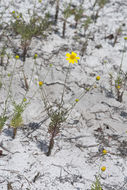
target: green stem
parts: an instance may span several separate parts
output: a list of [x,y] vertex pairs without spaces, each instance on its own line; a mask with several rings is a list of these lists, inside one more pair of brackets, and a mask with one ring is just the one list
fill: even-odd
[[15,67],[17,62],[17,60],[15,60],[15,61],[12,73],[9,86],[7,97],[5,101],[5,108],[3,113],[3,117],[4,117],[6,112],[8,99],[9,99],[10,91],[11,87],[14,74]]
[[125,43],[125,42],[124,40],[124,44],[123,51],[121,61],[119,72],[119,76],[122,68],[122,67],[124,55]]
[[62,107],[64,95],[65,91],[65,87],[66,85],[67,79],[70,69],[70,62],[69,64],[65,78],[63,91],[62,94],[61,98],[60,109]]
[[[84,95],[94,88],[94,86],[96,83],[95,81],[93,84],[89,89],[89,91],[84,91],[86,92],[83,91],[79,97],[78,100],[79,98],[79,102],[84,96]],[[73,109],[77,103],[78,102],[74,102],[71,106],[66,112],[67,113],[68,113],[66,120],[68,118]]]

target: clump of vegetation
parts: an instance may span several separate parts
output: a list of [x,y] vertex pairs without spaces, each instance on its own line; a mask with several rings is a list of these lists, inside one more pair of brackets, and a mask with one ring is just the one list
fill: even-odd
[[86,31],[87,31],[89,26],[92,22],[92,20],[90,16],[89,15],[83,23],[82,26],[84,30],[84,37],[86,33]]
[[0,52],[0,66],[4,66],[4,57],[6,53],[6,48],[7,47],[3,46],[1,51]]
[[42,36],[44,39],[46,36],[46,32],[49,28],[51,23],[51,21],[49,21],[49,13],[46,13],[44,17],[39,16],[35,13],[34,12],[32,16],[30,16],[30,19],[28,23],[25,21],[22,15],[22,13],[15,12],[11,15],[13,16],[13,21],[11,21],[11,26],[13,31],[16,35],[20,35],[21,37],[21,46],[23,50],[22,57],[23,57],[23,61],[25,61],[28,49],[31,43],[31,41],[33,37]]
[[116,100],[120,102],[124,101],[123,100],[123,95],[126,89],[127,85],[127,73],[121,72],[121,74],[116,77],[116,80],[110,73],[110,80],[111,78],[113,82],[112,83],[112,84],[115,88],[116,96]]
[[14,113],[10,123],[10,126],[13,127],[14,131],[13,129],[13,138],[15,138],[17,131],[17,129],[23,125],[23,121],[22,114],[26,106],[26,104],[23,104],[23,102],[19,104],[16,104],[16,102],[13,102],[14,109]]
[[53,150],[54,142],[55,135],[56,137],[58,133],[59,134],[61,126],[62,123],[66,121],[66,109],[65,111],[61,110],[60,110],[56,109],[58,110],[52,112],[50,115],[50,117],[51,121],[49,125],[48,131],[50,134],[51,135],[49,144],[48,151],[46,154],[48,156],[50,156],[51,152],[52,148]]
[[2,130],[4,125],[5,125],[6,120],[8,119],[7,116],[0,116],[0,133],[1,131]]
[[63,13],[63,27],[62,36],[64,39],[66,30],[67,19],[72,15],[72,11],[71,6],[69,3],[67,6],[65,6]]
[[[114,72],[114,76],[112,73],[109,73],[109,80],[111,91],[111,93],[114,93],[115,90],[116,97],[116,100],[120,102],[124,101],[123,100],[123,95],[126,90],[127,86],[127,72],[124,72],[122,68],[123,62],[124,53],[125,45],[126,40],[127,40],[125,36],[124,40],[125,39],[123,51],[121,61],[121,65],[120,63],[119,69],[116,74],[116,76]],[[113,92],[113,86],[115,89]]]
[[101,186],[101,184],[99,179],[100,178],[96,176],[96,180],[95,181],[92,185],[91,190],[103,190]]
[[[80,58],[81,57],[77,57],[77,54],[73,52],[70,54],[68,53],[66,54],[67,58],[66,58],[68,62],[69,62],[68,67],[65,78],[63,90],[60,100],[53,102],[54,103],[49,102],[48,98],[47,97],[46,92],[43,85],[44,85],[44,83],[43,81],[39,81],[39,83],[41,94],[42,100],[45,106],[45,109],[50,119],[49,128],[48,126],[48,131],[50,134],[50,138],[49,142],[48,151],[46,154],[48,156],[52,155],[51,154],[51,152],[54,146],[54,141],[55,137],[59,134],[61,127],[66,121],[68,118],[71,112],[79,101],[84,97],[84,95],[94,88],[96,82],[89,88],[87,88],[83,91],[79,97],[75,99],[75,101],[66,108],[65,108],[66,106],[64,100],[65,93],[67,81],[68,77],[70,72],[71,64],[78,63],[78,61]],[[96,79],[96,81],[98,81],[100,80],[100,76],[97,76]]]
[[77,28],[78,23],[83,16],[84,9],[83,9],[81,5],[79,8],[78,6],[75,10],[74,8],[74,14],[75,24],[75,28]]
[[55,24],[57,24],[58,17],[59,11],[59,4],[60,0],[56,0],[56,6],[55,19]]
[[[99,171],[99,174],[95,176],[96,179],[95,180],[91,187],[91,190],[103,190],[102,186],[100,182],[101,173]],[[101,160],[102,162],[103,157],[108,153],[107,150],[103,149],[102,151]],[[105,172],[106,168],[106,166],[103,166],[99,169],[101,169],[101,172]]]
[[99,17],[99,13],[102,8],[110,1],[108,0],[95,0],[95,4],[94,2],[93,8],[97,5],[98,5],[98,9],[97,9],[95,14],[92,16],[94,21],[96,22],[97,18]]

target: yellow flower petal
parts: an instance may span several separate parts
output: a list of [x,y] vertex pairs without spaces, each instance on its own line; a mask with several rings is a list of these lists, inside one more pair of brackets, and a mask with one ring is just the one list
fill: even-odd
[[107,154],[107,150],[104,149],[102,152],[104,153],[102,154]]
[[75,57],[78,55],[74,52],[70,53],[72,54],[67,53],[66,56],[67,56],[66,60],[70,61],[68,62],[73,64],[75,63],[79,63],[78,62],[77,60],[81,58],[79,57]]
[[96,79],[98,82],[100,80],[100,76],[97,76]]
[[68,57],[70,57],[70,54],[68,53],[65,55]]
[[39,86],[42,86],[43,84],[43,82],[41,81],[39,81]]
[[78,55],[76,53],[72,52],[71,54],[76,57]]
[[103,172],[107,169],[106,168],[105,166],[102,166],[101,169]]

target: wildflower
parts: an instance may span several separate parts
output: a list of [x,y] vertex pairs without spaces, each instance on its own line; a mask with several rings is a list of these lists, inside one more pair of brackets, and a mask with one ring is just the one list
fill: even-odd
[[54,66],[52,65],[54,64],[49,64],[50,67]]
[[18,15],[17,18],[18,19],[21,17]]
[[103,166],[101,167],[101,171],[105,172],[104,171],[107,169],[105,168],[107,167]]
[[107,150],[104,149],[102,152],[104,153],[102,154],[107,154]]
[[107,60],[104,60],[103,63],[107,63]]
[[11,75],[9,72],[8,74],[7,74],[9,78]]
[[118,88],[116,89],[120,89],[120,85],[116,86]]
[[40,87],[44,84],[43,83],[42,81],[39,81],[39,85]]
[[41,1],[43,0],[38,0],[39,3],[43,2]]
[[100,80],[100,76],[97,76],[96,79],[98,82]]
[[124,37],[124,40],[127,40],[127,37]]
[[75,57],[78,55],[76,53],[72,52],[71,54],[67,53],[66,56],[67,56],[66,60],[70,61],[68,62],[74,64],[76,62],[77,64],[78,61],[77,60],[81,58],[79,57]]
[[86,88],[86,91],[89,91],[90,89],[91,88]]
[[19,59],[19,56],[17,55],[14,57],[17,59]]
[[34,58],[35,60],[38,56],[36,53],[34,56]]
[[25,102],[28,100],[25,98],[22,100]]
[[75,99],[75,102],[78,102],[79,100],[80,99]]
[[15,11],[12,11],[12,14],[15,14]]

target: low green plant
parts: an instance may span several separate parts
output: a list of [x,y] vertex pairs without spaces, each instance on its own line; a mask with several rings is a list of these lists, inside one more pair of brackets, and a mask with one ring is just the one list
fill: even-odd
[[95,0],[95,2],[93,6],[93,8],[96,6],[98,6],[98,8],[95,13],[96,14],[92,15],[93,20],[96,22],[97,18],[99,17],[99,13],[102,8],[110,1],[108,0]]
[[123,95],[126,89],[127,85],[127,73],[125,73],[123,72],[119,77],[118,75],[115,81],[115,87],[117,98],[116,97],[117,101],[122,102],[123,98]]
[[4,57],[6,53],[6,48],[7,47],[3,46],[0,52],[0,65],[3,66],[4,66]]
[[23,121],[22,114],[27,104],[22,102],[20,104],[16,104],[16,102],[13,102],[14,109],[14,113],[10,123],[10,126],[13,127],[14,131],[13,129],[13,138],[15,138],[17,131],[17,129],[23,125]]
[[58,17],[59,11],[59,4],[60,0],[56,0],[56,6],[55,19],[55,24],[57,24]]
[[66,5],[65,6],[63,13],[63,27],[62,36],[64,39],[65,35],[66,27],[67,20],[72,14],[71,4],[70,3]]
[[[55,137],[59,134],[61,127],[66,121],[68,118],[71,112],[79,101],[84,97],[84,95],[94,88],[96,82],[88,88],[87,88],[81,93],[79,97],[74,100],[69,106],[66,106],[65,103],[64,99],[66,87],[68,77],[69,77],[70,72],[71,64],[77,63],[79,58],[76,53],[72,52],[71,54],[68,53],[66,54],[68,62],[69,62],[68,67],[65,78],[63,86],[63,89],[62,94],[59,100],[55,100],[55,102],[50,102],[47,97],[47,95],[44,87],[45,83],[46,82],[40,81],[39,82],[41,97],[45,107],[45,110],[50,119],[50,122],[48,127],[48,131],[50,134],[50,138],[49,143],[48,150],[46,154],[48,156],[50,156],[54,145],[54,141]],[[96,81],[98,81],[100,80],[100,76],[96,76]]]
[[[124,55],[125,51],[125,47],[126,37],[125,39],[124,46],[122,54],[121,62],[119,68],[117,72],[113,74],[111,73],[109,73],[109,81],[112,94],[113,93],[115,92],[116,99],[117,101],[122,102],[123,100],[123,95],[126,90],[127,86],[127,70],[125,73],[125,70],[124,72],[122,68]],[[114,86],[114,90],[113,88]]]
[[91,190],[102,190],[102,189],[99,177],[97,176],[96,175],[96,180],[95,181],[92,185]]
[[5,125],[6,120],[8,119],[7,116],[0,116],[0,133],[1,131],[2,130],[4,125]]
[[78,24],[78,23],[83,16],[84,8],[83,10],[82,6],[81,6],[76,8],[75,7],[74,12],[75,26],[76,29]]
[[0,80],[0,90],[2,87],[2,82]]
[[52,148],[53,150],[54,142],[55,135],[56,137],[58,133],[59,134],[61,126],[62,123],[66,121],[66,111],[60,110],[57,109],[56,111],[51,111],[53,112],[49,114],[51,121],[49,125],[48,132],[49,132],[51,136],[49,144],[48,151],[46,154],[48,156],[50,156],[51,152]]
[[47,36],[46,33],[47,30],[49,30],[51,23],[49,20],[49,13],[45,13],[45,15],[42,19],[42,17],[37,15],[38,14],[33,12],[33,14],[30,18],[29,22],[26,22],[23,17],[21,12],[20,14],[17,12],[12,14],[13,20],[11,22],[11,27],[13,31],[16,35],[20,35],[21,37],[21,46],[23,50],[22,57],[23,57],[23,61],[25,61],[27,52],[29,47],[31,43],[31,41],[33,37],[42,36],[44,39]]
[[[101,168],[99,166],[99,171],[97,175],[95,176],[95,180],[92,185],[91,188],[91,190],[103,190],[100,180],[100,179],[102,172],[105,172],[106,168],[106,166],[102,166]],[[103,160],[103,159],[108,152],[106,149],[103,149],[101,154],[100,157],[100,164]],[[101,169],[101,173],[100,172]]]
[[[9,117],[5,114],[7,114],[8,102],[11,96],[11,88],[13,80],[14,72],[15,74],[15,69],[17,61],[18,56],[16,56],[15,59],[15,61],[12,72],[13,73],[7,75],[10,77],[9,85],[7,89],[7,96],[4,102],[4,107],[3,111],[0,116],[0,131],[3,129],[4,125],[8,118]],[[3,85],[1,81],[0,82],[1,87],[2,89],[2,85]],[[0,78],[1,76],[1,80],[3,76],[2,77],[2,72]],[[5,85],[4,86],[6,89]]]
[[86,20],[83,22],[82,26],[84,29],[84,37],[89,26],[92,22],[92,20],[90,16],[88,16]]

